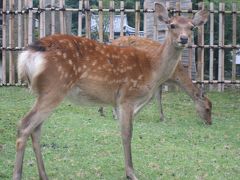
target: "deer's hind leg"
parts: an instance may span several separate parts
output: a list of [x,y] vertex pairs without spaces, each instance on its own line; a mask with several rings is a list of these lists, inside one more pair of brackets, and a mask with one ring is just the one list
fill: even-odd
[[39,173],[40,179],[47,179],[47,176],[45,172],[39,143],[40,139],[41,126],[44,120],[46,120],[56,106],[63,100],[63,96],[49,92],[50,93],[43,93],[38,97],[36,102],[32,109],[27,113],[25,117],[21,120],[18,128],[18,132],[16,144],[16,158],[13,175],[13,179],[16,180],[20,180],[22,175],[22,171],[24,154],[26,143],[28,139],[28,138],[31,134],[33,144],[33,148],[37,159]]

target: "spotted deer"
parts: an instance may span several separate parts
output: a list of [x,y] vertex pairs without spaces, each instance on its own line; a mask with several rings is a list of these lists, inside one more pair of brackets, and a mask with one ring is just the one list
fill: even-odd
[[[189,78],[187,68],[184,67],[181,62],[179,62],[172,76],[165,82],[167,83],[171,83],[176,84],[182,88],[191,98],[194,101],[196,110],[199,115],[204,121],[207,125],[212,123],[211,118],[211,114],[212,104],[210,100],[209,100],[207,96],[205,96],[201,89],[198,88],[193,84],[191,79]],[[159,42],[144,38],[133,36],[124,36],[117,39],[112,42],[113,45],[124,46],[129,46],[134,47],[140,50],[142,50],[149,54],[149,56],[154,55],[155,51],[161,46]],[[159,105],[160,119],[162,122],[164,119],[164,115],[162,105],[162,86],[160,85],[159,89],[156,93],[156,95],[157,101]]]
[[67,35],[54,35],[43,38],[32,44],[18,57],[18,68],[19,76],[24,80],[28,82],[32,90],[37,96],[35,104],[20,122],[16,143],[16,160],[13,175],[13,180],[19,180],[22,176],[23,158],[27,140],[29,136],[31,136],[33,148],[36,157],[39,175],[40,179],[48,179],[44,166],[40,148],[40,137],[42,124],[56,107],[62,102],[65,97],[80,104],[106,104],[111,105],[117,109],[117,116],[119,120],[125,161],[125,171],[126,175],[129,179],[136,180],[137,178],[134,172],[131,151],[131,144],[133,124],[133,118],[152,97],[162,83],[166,81],[173,73],[178,63],[182,53],[183,48],[187,45],[189,36],[191,36],[193,27],[201,25],[207,21],[208,12],[202,10],[197,13],[193,19],[182,17],[178,17],[168,18],[168,12],[162,4],[155,3],[155,12],[159,19],[169,25],[169,33],[163,45],[158,48],[153,56],[149,56],[144,52],[131,47],[121,47],[101,44],[89,39]]

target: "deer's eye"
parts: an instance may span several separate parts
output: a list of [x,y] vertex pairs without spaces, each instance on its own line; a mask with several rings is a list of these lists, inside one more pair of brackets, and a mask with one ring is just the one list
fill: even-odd
[[174,24],[170,24],[170,28],[173,29],[177,28],[176,27],[176,25]]

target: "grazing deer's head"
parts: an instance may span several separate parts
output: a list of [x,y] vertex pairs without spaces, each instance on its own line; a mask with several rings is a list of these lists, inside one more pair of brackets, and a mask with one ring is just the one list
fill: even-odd
[[192,31],[194,28],[202,25],[207,22],[208,16],[208,11],[206,10],[202,10],[196,13],[193,19],[181,16],[175,16],[171,18],[168,16],[168,12],[166,8],[162,5],[157,3],[155,5],[155,10],[160,21],[162,21],[166,23],[169,30],[170,35],[171,39],[175,46],[181,48],[186,47],[189,41],[190,36],[191,38]]
[[[196,110],[200,117],[204,120],[206,124],[211,125],[212,123],[211,113],[212,109],[212,104],[210,100],[204,95],[204,93],[200,93],[200,96],[198,93],[195,101],[195,104]],[[202,90],[200,91],[202,92]]]

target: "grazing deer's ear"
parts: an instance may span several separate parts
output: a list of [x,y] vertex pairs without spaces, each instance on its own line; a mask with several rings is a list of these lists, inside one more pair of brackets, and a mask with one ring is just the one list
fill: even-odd
[[155,4],[155,12],[159,19],[159,20],[164,22],[168,24],[170,19],[168,15],[168,12],[166,8],[162,4],[156,3]]
[[209,14],[208,10],[200,10],[202,11],[198,11],[195,15],[192,21],[193,25],[196,26],[200,26],[206,23],[208,19]]

